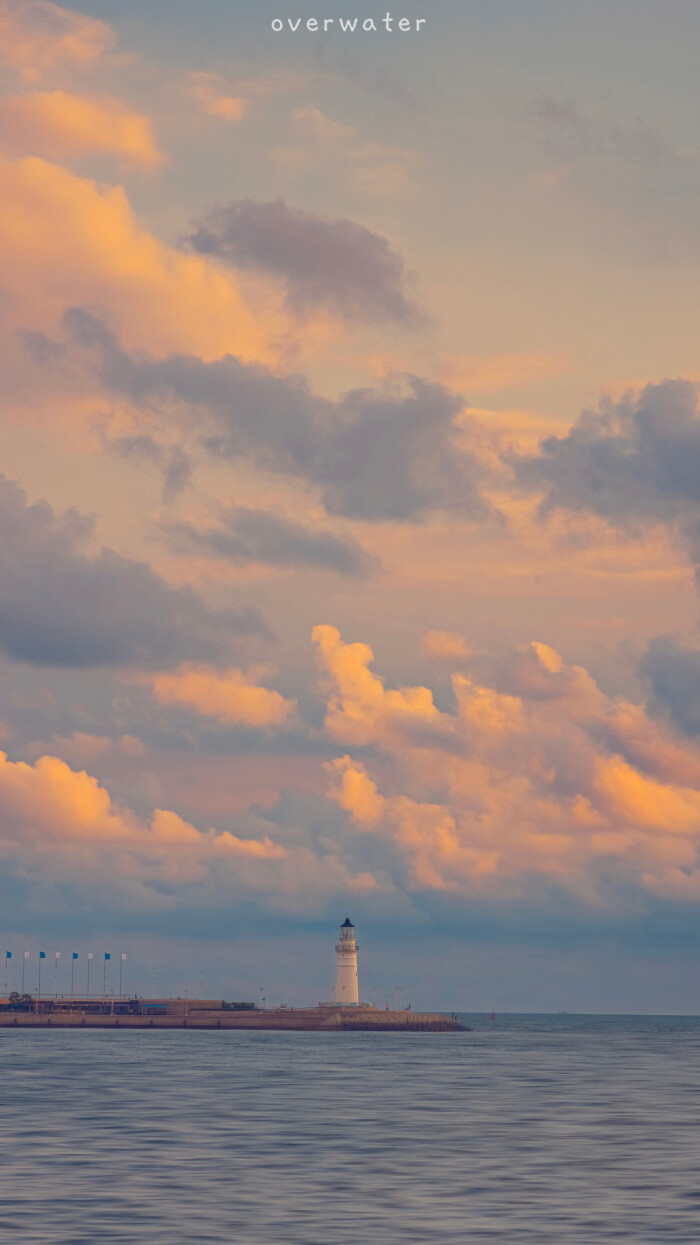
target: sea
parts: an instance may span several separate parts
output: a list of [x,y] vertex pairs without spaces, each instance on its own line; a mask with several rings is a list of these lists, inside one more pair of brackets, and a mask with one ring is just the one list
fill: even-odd
[[0,1030],[0,1239],[28,1245],[190,1245],[195,1242],[243,1245],[589,1245],[700,1242],[700,1018],[585,1016],[460,1016],[473,1030],[459,1034],[131,1031]]

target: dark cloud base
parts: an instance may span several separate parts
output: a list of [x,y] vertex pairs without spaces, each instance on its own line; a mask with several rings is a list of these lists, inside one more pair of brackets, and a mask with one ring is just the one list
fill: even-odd
[[380,563],[350,538],[342,538],[328,531],[314,529],[273,512],[241,507],[223,508],[218,526],[204,529],[181,523],[173,524],[167,529],[169,539],[175,548],[184,553],[197,553],[237,564],[258,563],[274,566],[304,568],[331,571],[344,575],[365,576],[380,568]]
[[187,419],[188,429],[200,429],[201,442],[212,455],[225,459],[248,458],[264,469],[282,473],[317,486],[328,513],[367,520],[419,521],[434,511],[447,511],[475,521],[494,516],[480,489],[484,473],[474,457],[459,446],[456,420],[463,408],[463,399],[439,384],[409,376],[406,391],[353,390],[335,403],[314,395],[301,376],[278,376],[263,367],[244,364],[231,355],[207,364],[198,357],[177,355],[160,360],[122,350],[113,332],[91,312],[75,308],[63,317],[74,348],[87,349],[102,383],[137,405],[164,411],[173,421]]
[[263,202],[244,200],[211,209],[185,241],[196,252],[226,260],[242,269],[257,269],[282,279],[287,289],[286,301],[289,311],[300,316],[317,309],[325,309],[352,321],[391,321],[409,325],[425,324],[427,316],[407,294],[408,278],[403,260],[384,237],[348,219],[330,219],[287,206],[282,200]]
[[93,532],[94,520],[72,511],[58,517],[45,501],[30,505],[20,486],[0,475],[0,645],[11,659],[35,664],[79,667],[133,664],[161,668],[186,660],[220,660],[230,653],[237,636],[268,633],[256,610],[210,610],[190,589],[169,587],[147,564],[130,560],[105,547],[94,556],[84,551],[84,545]]

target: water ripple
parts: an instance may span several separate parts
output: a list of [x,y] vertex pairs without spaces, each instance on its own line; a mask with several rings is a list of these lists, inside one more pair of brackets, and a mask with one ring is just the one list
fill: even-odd
[[606,1245],[610,1242],[697,1244],[700,1231],[700,1021],[553,1017],[478,1021],[473,1033],[449,1035],[216,1032],[0,1031],[0,1232],[27,1245],[142,1245],[189,1245],[195,1241],[247,1245],[383,1245],[396,1242],[445,1245]]

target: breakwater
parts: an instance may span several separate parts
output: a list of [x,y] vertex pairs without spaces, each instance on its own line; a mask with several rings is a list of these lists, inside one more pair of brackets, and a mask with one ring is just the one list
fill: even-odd
[[52,1012],[0,1011],[0,1027],[43,1029],[53,1028],[68,1029],[89,1028],[131,1030],[135,1029],[258,1030],[335,1031],[386,1031],[447,1033],[465,1031],[467,1027],[450,1016],[440,1013],[423,1013],[403,1011],[384,1011],[374,1008],[322,1008],[206,1012],[198,1009],[165,1015],[93,1013],[64,1009]]

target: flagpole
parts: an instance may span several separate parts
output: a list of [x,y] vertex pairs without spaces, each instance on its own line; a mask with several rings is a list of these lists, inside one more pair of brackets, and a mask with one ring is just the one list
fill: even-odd
[[8,992],[8,976],[9,960],[11,956],[11,952],[6,952],[5,963],[5,995],[7,998]]
[[88,1000],[90,996],[90,968],[91,962],[93,958],[93,953],[87,953],[87,996]]
[[24,995],[25,983],[25,968],[26,962],[29,956],[29,952],[25,951],[23,954],[22,968],[21,983],[21,994]]

